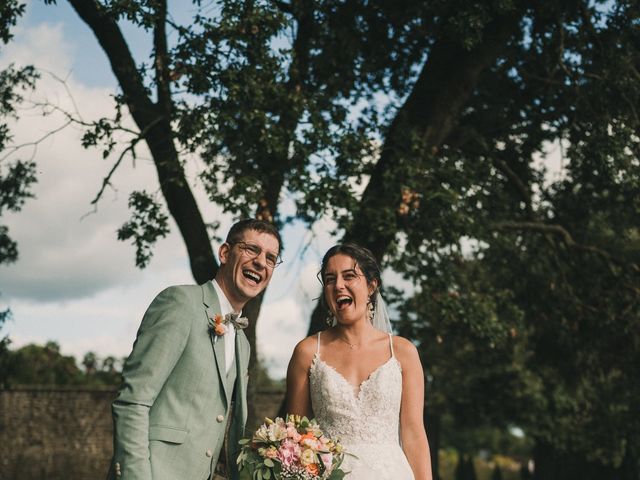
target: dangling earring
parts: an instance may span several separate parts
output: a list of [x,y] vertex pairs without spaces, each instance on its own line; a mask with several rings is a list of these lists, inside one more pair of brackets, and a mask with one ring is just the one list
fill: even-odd
[[326,321],[327,326],[330,327],[334,326],[336,322],[336,320],[332,312],[329,312],[329,313],[325,321]]
[[367,316],[370,322],[373,322],[373,318],[375,313],[375,308],[371,299],[370,297],[368,304],[367,302]]

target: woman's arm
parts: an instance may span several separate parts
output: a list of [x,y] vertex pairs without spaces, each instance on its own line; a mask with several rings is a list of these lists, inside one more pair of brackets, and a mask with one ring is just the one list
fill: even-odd
[[416,347],[409,341],[401,337],[393,337],[397,357],[401,364],[403,373],[402,388],[402,398],[400,416],[400,435],[403,450],[411,466],[416,480],[432,480],[431,460],[429,446],[423,422],[424,394],[424,376],[422,367]]
[[290,414],[295,414],[312,418],[313,414],[311,404],[309,385],[309,369],[312,361],[315,343],[315,337],[308,337],[297,344],[288,365],[286,385],[286,411]]

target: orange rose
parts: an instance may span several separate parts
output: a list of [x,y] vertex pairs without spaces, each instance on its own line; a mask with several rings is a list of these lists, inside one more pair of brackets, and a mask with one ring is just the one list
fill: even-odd
[[308,473],[315,476],[319,474],[319,468],[317,464],[316,463],[307,464],[305,468]]
[[308,432],[308,433],[303,434],[300,439],[300,443],[303,440],[308,439],[313,440],[317,440],[315,436],[311,433]]

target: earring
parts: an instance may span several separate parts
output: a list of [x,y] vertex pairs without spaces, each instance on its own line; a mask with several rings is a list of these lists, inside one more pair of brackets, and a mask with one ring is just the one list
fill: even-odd
[[332,327],[336,322],[336,320],[332,312],[329,312],[329,313],[325,321],[328,327]]
[[370,299],[367,305],[367,315],[370,322],[373,322],[374,312],[375,314],[375,309],[373,303]]

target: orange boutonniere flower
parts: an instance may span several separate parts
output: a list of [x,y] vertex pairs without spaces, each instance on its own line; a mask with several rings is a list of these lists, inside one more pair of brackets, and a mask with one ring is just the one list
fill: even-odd
[[209,327],[210,331],[214,333],[217,336],[221,336],[225,334],[227,328],[223,322],[223,318],[221,314],[217,313],[212,317],[214,318],[209,317]]

